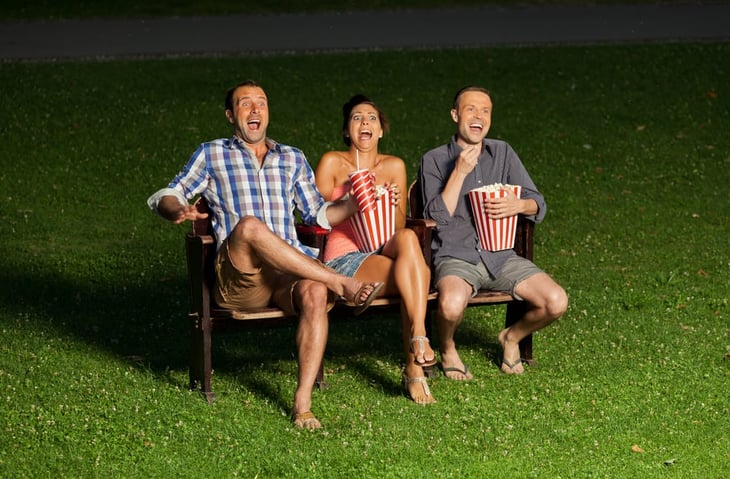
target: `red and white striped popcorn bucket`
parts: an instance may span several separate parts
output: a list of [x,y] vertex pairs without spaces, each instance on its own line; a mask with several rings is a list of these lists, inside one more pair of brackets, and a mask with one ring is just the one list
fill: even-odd
[[372,252],[379,248],[392,237],[395,231],[395,206],[391,199],[391,191],[380,186],[376,188],[380,190],[374,206],[367,211],[361,211],[356,213],[349,218],[350,224],[355,236],[355,241],[358,247],[361,252]]
[[507,193],[502,188],[512,188],[516,196],[520,198],[521,190],[521,186],[517,185],[502,185],[497,183],[492,185],[486,186],[469,191],[469,196],[472,209],[474,215],[476,228],[481,248],[490,251],[499,251],[513,248],[515,240],[518,217],[517,215],[500,219],[491,219],[484,211],[484,201],[491,198],[505,197]]

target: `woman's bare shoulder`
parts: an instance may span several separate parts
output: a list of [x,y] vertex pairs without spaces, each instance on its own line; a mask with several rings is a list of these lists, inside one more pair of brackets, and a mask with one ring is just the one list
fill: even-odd
[[397,156],[389,154],[383,154],[381,160],[381,164],[387,169],[405,169],[405,163],[403,159]]
[[334,151],[329,151],[323,154],[320,159],[317,168],[320,169],[326,168],[324,169],[335,171],[341,169],[346,168],[348,164],[348,160],[346,152],[339,151],[333,150]]
[[398,156],[391,154],[381,154],[381,162],[388,164],[393,164],[404,163],[403,159]]

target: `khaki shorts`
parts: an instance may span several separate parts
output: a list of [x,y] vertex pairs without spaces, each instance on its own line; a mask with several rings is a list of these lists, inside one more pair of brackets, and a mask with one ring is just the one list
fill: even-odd
[[[298,311],[293,296],[293,290],[300,278],[286,274],[272,268],[261,268],[248,272],[241,271],[235,267],[230,258],[227,241],[224,241],[217,256],[215,266],[215,275],[214,300],[218,306],[228,309],[245,309],[262,308],[274,306],[280,308],[288,315],[297,315]],[[334,294],[330,290],[327,300],[327,312],[334,306]]]
[[444,276],[456,276],[461,278],[472,286],[472,297],[481,289],[506,292],[512,295],[516,300],[523,300],[514,291],[516,286],[521,282],[536,274],[543,272],[540,268],[530,261],[518,255],[514,255],[508,259],[503,268],[499,277],[495,278],[488,271],[481,261],[475,265],[455,258],[447,258],[439,262],[435,267],[434,282],[435,286]]

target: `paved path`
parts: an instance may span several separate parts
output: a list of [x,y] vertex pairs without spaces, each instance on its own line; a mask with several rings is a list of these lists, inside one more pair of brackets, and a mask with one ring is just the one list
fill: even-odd
[[24,60],[94,59],[136,57],[262,54],[292,52],[443,48],[483,46],[574,43],[579,44],[697,41],[730,41],[730,4],[693,5],[634,5],[491,7],[408,11],[327,13],[323,14],[287,14],[283,15],[143,19],[76,20],[25,22],[0,22],[0,61]]

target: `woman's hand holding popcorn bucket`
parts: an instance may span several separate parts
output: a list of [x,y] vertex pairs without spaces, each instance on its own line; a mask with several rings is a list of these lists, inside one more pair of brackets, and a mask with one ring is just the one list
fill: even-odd
[[400,203],[401,199],[401,194],[399,186],[394,183],[389,185],[385,183],[384,188],[390,191],[390,200],[393,206],[397,207]]

